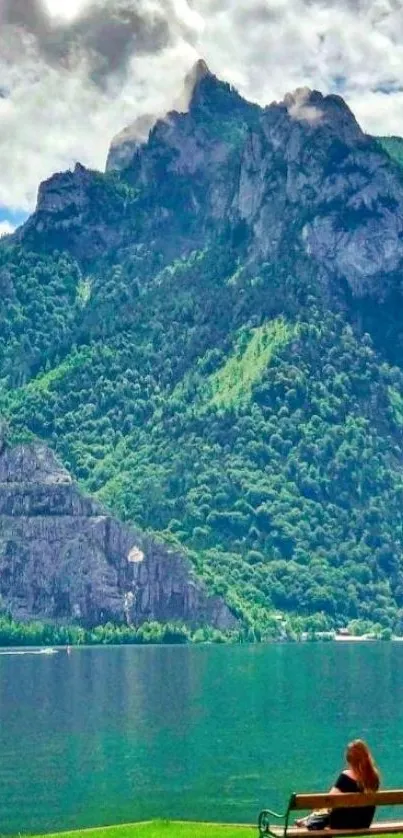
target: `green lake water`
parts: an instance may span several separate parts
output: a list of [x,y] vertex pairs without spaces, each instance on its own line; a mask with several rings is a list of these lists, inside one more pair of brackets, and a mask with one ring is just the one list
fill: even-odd
[[327,790],[341,767],[345,743],[358,736],[368,739],[381,768],[384,787],[403,786],[403,643],[330,643],[226,647],[122,647],[72,650],[70,655],[0,655],[0,833],[48,831],[161,817],[254,823],[260,807],[283,807],[291,790]]

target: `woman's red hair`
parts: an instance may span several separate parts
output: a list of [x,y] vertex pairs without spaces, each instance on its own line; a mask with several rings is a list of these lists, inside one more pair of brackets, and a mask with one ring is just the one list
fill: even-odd
[[356,774],[358,782],[364,792],[378,790],[380,783],[380,776],[368,746],[363,740],[357,739],[350,743],[347,748],[346,757],[348,763]]

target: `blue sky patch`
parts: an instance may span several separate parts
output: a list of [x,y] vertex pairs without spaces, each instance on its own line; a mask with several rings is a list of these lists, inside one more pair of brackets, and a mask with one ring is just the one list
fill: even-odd
[[28,213],[20,212],[14,212],[3,206],[2,208],[0,205],[0,223],[7,221],[15,227],[19,226],[25,221],[28,216]]

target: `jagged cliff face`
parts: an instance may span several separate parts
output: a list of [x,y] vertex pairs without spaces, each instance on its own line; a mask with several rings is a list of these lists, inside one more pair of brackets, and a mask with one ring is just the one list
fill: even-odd
[[206,237],[228,225],[246,224],[249,238],[249,259],[252,265],[261,258],[275,260],[292,250],[307,254],[325,284],[345,279],[353,296],[385,299],[403,262],[403,186],[400,172],[377,142],[363,133],[342,98],[302,89],[263,109],[242,99],[230,86],[217,80],[200,61],[187,83],[182,112],[173,111],[163,118],[144,117],[112,141],[107,170],[115,170],[136,191],[136,225],[130,224],[130,235],[123,225],[127,211],[128,199],[112,220],[99,212],[96,220],[92,212],[99,187],[96,174],[77,166],[74,172],[55,176],[39,190],[37,211],[18,236],[24,241],[44,234],[50,227],[55,244],[59,234],[77,256],[94,258],[107,250],[146,240],[151,230],[164,252],[169,231],[173,229],[183,252],[202,245]]
[[[346,279],[354,295],[377,294],[381,290],[372,277],[393,272],[400,266],[403,255],[401,236],[402,226],[403,195],[400,174],[390,165],[390,161],[373,139],[364,135],[343,100],[335,96],[324,97],[319,93],[302,91],[285,99],[281,105],[267,108],[263,117],[260,145],[254,137],[245,152],[242,170],[243,180],[240,192],[240,210],[254,225],[262,251],[268,256],[271,248],[264,231],[271,227],[279,228],[279,235],[287,235],[286,221],[291,226],[297,224],[297,239],[307,254],[314,259],[322,273]],[[270,184],[270,172],[279,168],[274,163],[280,151],[286,166],[285,174],[277,186],[282,196],[282,224],[277,220],[281,215],[271,197],[276,192],[276,184]],[[256,209],[250,206],[250,195],[254,195]],[[267,209],[271,207],[271,217],[267,217]]]
[[[165,114],[144,114],[122,130],[112,139],[106,163],[106,171],[121,171],[127,168],[132,162],[138,148],[147,142],[152,129],[158,120],[164,120]],[[183,113],[188,110],[202,81],[212,76],[207,65],[204,60],[198,60],[184,80],[183,89],[172,106],[172,111]]]
[[90,498],[82,495],[65,469],[61,467],[50,450],[43,446],[20,446],[9,449],[4,447],[0,456],[0,593],[2,604],[18,619],[74,620],[85,626],[93,626],[109,621],[138,625],[147,620],[169,621],[181,620],[192,626],[213,625],[224,630],[236,626],[237,622],[221,599],[209,596],[203,584],[195,578],[190,564],[179,554],[121,524]]
[[42,250],[64,250],[68,242],[68,248],[82,263],[102,257],[107,252],[123,243],[129,232],[121,227],[122,215],[124,211],[124,198],[115,194],[112,208],[109,203],[112,191],[99,173],[88,170],[78,162],[74,170],[56,174],[40,185],[36,211],[16,233],[15,240]]
[[[236,93],[223,86],[206,69],[203,73],[199,66],[187,114],[173,113],[157,124],[148,142],[125,142],[125,158],[116,162],[116,167],[126,170],[132,184],[148,189],[156,182],[161,190],[161,164],[178,179],[185,178],[190,186],[187,202],[193,213],[223,222],[228,219],[245,221],[253,235],[252,252],[259,257],[273,258],[288,246],[298,245],[315,260],[324,275],[345,277],[355,296],[387,293],[383,276],[399,269],[403,258],[403,192],[401,178],[377,143],[362,132],[352,113],[340,97],[303,89],[287,95],[283,102],[270,105],[262,111],[241,101]],[[223,131],[209,133],[209,120],[222,120]],[[232,104],[226,113],[221,100],[225,98]],[[197,193],[197,179],[202,186]]]
[[145,114],[137,119],[135,122],[123,129],[112,141],[109,151],[106,164],[106,171],[120,171],[125,169],[133,159],[134,149],[147,141],[151,130],[155,124],[157,118],[150,114]]

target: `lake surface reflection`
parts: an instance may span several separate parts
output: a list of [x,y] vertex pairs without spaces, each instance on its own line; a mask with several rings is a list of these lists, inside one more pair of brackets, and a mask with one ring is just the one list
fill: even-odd
[[224,647],[120,647],[96,649],[72,649],[71,656],[61,653],[51,656],[0,656],[0,833],[49,831],[162,817],[254,823],[258,811],[264,804],[281,810],[291,790],[327,790],[338,772],[347,740],[359,736],[368,740],[380,765],[384,787],[403,786],[403,644],[376,643],[366,644],[314,644]]

